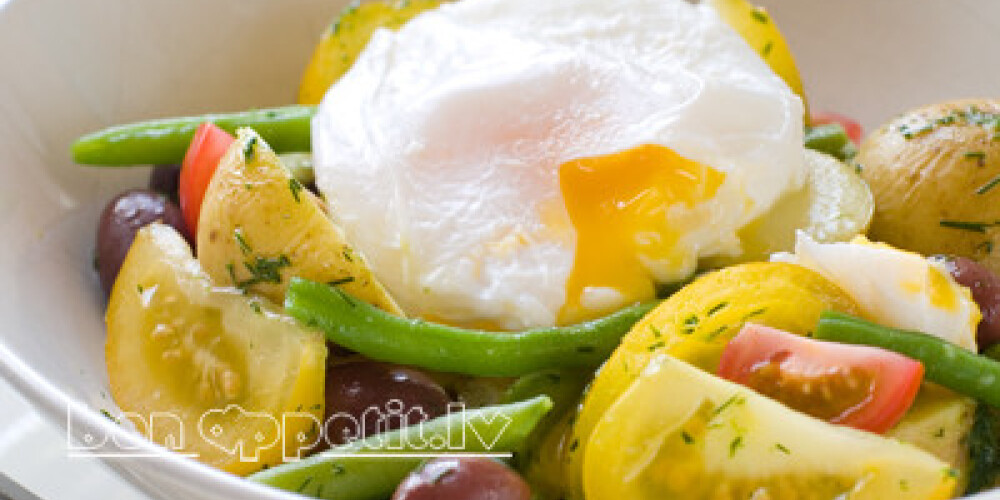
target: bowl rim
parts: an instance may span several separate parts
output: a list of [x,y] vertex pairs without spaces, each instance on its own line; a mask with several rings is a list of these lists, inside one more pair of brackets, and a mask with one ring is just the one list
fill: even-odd
[[[187,484],[199,484],[208,486],[206,493],[222,498],[253,498],[263,500],[289,500],[302,499],[299,495],[227,473],[195,460],[175,453],[112,421],[86,403],[72,398],[15,355],[0,337],[0,377],[8,382],[33,406],[51,421],[58,422],[58,427],[73,434],[66,437],[80,440],[87,432],[113,439],[123,447],[143,454],[142,460],[158,460],[163,466],[156,473]],[[113,462],[106,457],[100,457],[125,480],[144,490],[144,481],[130,474],[122,474],[118,467],[130,470],[125,457],[116,457]],[[80,427],[70,427],[68,414],[73,411],[73,421]]]

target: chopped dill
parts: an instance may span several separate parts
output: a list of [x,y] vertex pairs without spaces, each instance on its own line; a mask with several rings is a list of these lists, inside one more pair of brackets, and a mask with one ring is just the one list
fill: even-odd
[[256,144],[257,140],[256,136],[251,136],[244,147],[243,154],[244,152],[244,158],[246,162],[251,162],[254,158],[254,148]]
[[686,430],[682,430],[681,432],[681,436],[683,440],[686,444],[692,444],[694,443],[694,439]]
[[252,249],[248,242],[243,234],[242,228],[238,227],[234,231],[234,236],[237,243],[240,248],[242,254],[246,255],[252,252]]
[[769,18],[767,14],[762,8],[756,7],[750,12],[754,20],[760,23],[765,24],[769,22]]
[[348,276],[343,278],[337,279],[327,282],[327,285],[332,286],[339,286],[345,284],[351,283],[355,281],[355,278],[352,276]]
[[723,301],[714,306],[707,311],[706,316],[712,316],[730,304],[726,301]]
[[289,181],[289,188],[294,199],[296,203],[300,203],[300,193],[303,189],[302,183],[294,178],[290,178]]
[[999,184],[1000,184],[1000,175],[997,175],[976,190],[976,195],[981,195],[985,194],[991,190]]
[[729,447],[729,451],[730,457],[734,457],[736,453],[743,445],[743,435],[738,435],[731,441]]
[[942,219],[939,223],[942,227],[980,233],[985,233],[986,229],[1000,225],[1000,221],[988,222],[959,221]]

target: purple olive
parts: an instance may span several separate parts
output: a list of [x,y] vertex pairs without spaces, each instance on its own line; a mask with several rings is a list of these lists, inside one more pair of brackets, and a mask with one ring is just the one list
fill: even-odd
[[969,288],[975,301],[981,310],[982,318],[977,331],[977,346],[982,350],[1000,341],[1000,279],[985,266],[973,260],[963,257],[954,257],[946,259],[946,267],[958,283]]
[[153,191],[163,194],[176,203],[178,197],[178,193],[180,170],[180,165],[158,165],[153,168],[150,174],[148,184],[148,188]]
[[441,457],[430,461],[409,475],[398,487],[391,500],[529,500],[531,496],[530,487],[518,474],[505,465],[492,459],[477,457]]
[[333,445],[341,444],[378,433],[397,429],[406,425],[413,425],[445,414],[451,401],[445,390],[427,375],[417,370],[402,366],[370,361],[354,361],[328,367],[326,381],[326,419],[325,434],[327,443]]
[[156,221],[160,221],[177,229],[183,235],[187,235],[180,209],[163,195],[152,191],[136,189],[125,192],[112,199],[106,206],[101,214],[97,230],[96,253],[96,262],[101,284],[106,296],[110,294],[112,287],[135,236],[140,228]]

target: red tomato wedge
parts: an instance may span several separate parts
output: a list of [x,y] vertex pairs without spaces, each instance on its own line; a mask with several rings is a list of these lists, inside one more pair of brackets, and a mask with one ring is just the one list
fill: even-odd
[[874,347],[842,344],[815,340],[760,325],[747,324],[726,347],[720,361],[719,376],[749,387],[796,410],[830,422],[877,433],[884,433],[896,424],[912,404],[921,384],[924,368],[921,363],[896,353]]
[[856,144],[860,144],[863,133],[861,125],[856,121],[843,115],[832,112],[818,112],[810,116],[810,124],[814,126],[835,123],[840,124],[844,129],[849,138]]
[[201,208],[205,193],[215,171],[223,155],[235,140],[233,136],[211,123],[206,122],[199,126],[193,137],[182,164],[179,181],[179,203],[186,226],[192,235],[197,235],[197,226]]

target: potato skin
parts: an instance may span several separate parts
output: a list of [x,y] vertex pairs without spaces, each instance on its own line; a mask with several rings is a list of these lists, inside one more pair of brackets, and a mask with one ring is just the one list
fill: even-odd
[[863,142],[856,160],[874,196],[875,209],[869,231],[870,238],[927,255],[946,254],[968,257],[983,263],[995,273],[1000,270],[1000,185],[990,187],[992,181],[1000,175],[1000,99],[972,99],[941,103],[910,111],[883,125]]

